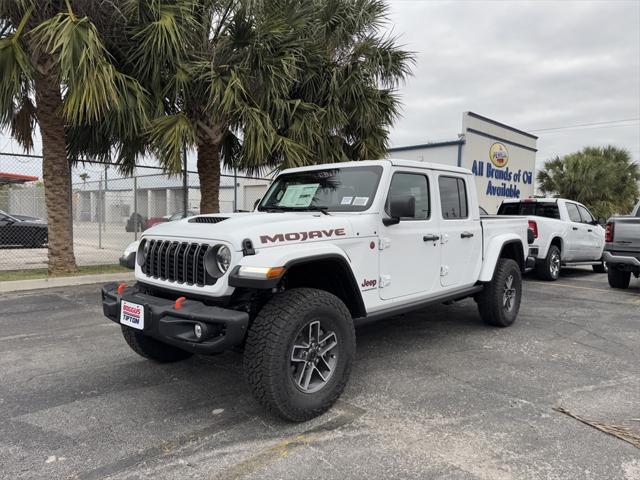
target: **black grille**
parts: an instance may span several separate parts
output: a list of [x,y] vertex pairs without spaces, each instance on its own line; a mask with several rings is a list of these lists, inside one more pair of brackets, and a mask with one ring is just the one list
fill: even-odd
[[204,244],[157,240],[147,240],[149,244],[147,256],[142,269],[145,275],[158,279],[201,286],[215,284],[216,279],[206,273],[204,261],[206,253],[212,246]]
[[198,216],[192,218],[187,221],[190,223],[218,223],[227,219],[229,217],[214,217],[202,216]]

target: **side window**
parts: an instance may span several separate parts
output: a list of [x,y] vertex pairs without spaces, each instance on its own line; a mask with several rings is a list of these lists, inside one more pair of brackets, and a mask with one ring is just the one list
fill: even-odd
[[428,179],[425,175],[410,173],[395,173],[392,179],[390,186],[385,208],[388,214],[391,199],[395,197],[400,197],[413,196],[415,200],[415,212],[413,217],[405,217],[405,219],[424,220],[430,218],[430,204]]
[[566,206],[570,220],[573,222],[582,223],[582,220],[576,204],[570,203],[566,203]]
[[468,205],[465,181],[461,178],[441,176],[439,178],[439,184],[442,218],[445,219],[460,219],[468,217]]
[[578,207],[583,223],[592,223],[594,222],[594,218],[590,212],[584,207],[580,205],[578,205]]

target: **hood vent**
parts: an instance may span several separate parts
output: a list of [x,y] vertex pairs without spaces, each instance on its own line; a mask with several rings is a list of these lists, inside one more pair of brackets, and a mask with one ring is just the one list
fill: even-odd
[[207,223],[211,224],[218,223],[227,219],[229,218],[227,217],[217,217],[201,216],[197,216],[188,220],[189,223]]

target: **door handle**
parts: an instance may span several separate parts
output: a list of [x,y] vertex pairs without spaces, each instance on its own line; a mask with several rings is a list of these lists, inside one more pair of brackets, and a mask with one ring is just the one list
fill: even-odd
[[572,228],[574,231],[579,229],[576,227],[572,227]]
[[423,241],[427,242],[428,241],[436,241],[440,239],[441,238],[437,235],[430,235],[432,234],[423,236]]
[[464,239],[465,238],[470,238],[474,236],[474,234],[470,232],[462,232],[460,236],[460,237]]
[[588,229],[588,232],[593,232],[593,230],[592,229]]

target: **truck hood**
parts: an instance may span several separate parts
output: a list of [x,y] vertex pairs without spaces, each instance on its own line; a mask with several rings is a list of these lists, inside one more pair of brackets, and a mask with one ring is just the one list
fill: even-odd
[[143,237],[165,238],[179,240],[212,242],[221,241],[231,244],[235,250],[241,250],[243,240],[248,239],[252,241],[254,248],[266,248],[286,244],[348,238],[354,236],[350,215],[338,213],[327,215],[317,212],[252,212],[248,213],[224,213],[198,216],[176,221],[159,224],[145,231]]

